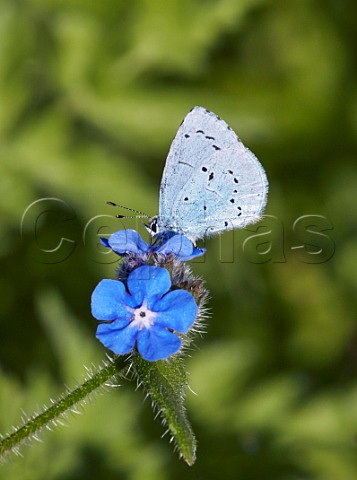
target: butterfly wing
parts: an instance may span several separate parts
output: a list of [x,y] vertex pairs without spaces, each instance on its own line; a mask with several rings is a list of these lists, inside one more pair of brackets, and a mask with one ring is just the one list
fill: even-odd
[[214,114],[201,107],[196,107],[188,113],[180,127],[171,146],[165,167],[161,184],[158,224],[159,231],[169,229],[182,233],[194,241],[200,238],[235,228],[242,228],[258,219],[266,204],[268,184],[264,169],[256,158],[243,144],[226,123]]

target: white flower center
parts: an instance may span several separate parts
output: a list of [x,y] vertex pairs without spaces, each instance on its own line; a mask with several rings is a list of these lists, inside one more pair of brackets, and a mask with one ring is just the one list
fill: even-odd
[[145,328],[150,328],[150,326],[154,324],[154,320],[158,314],[155,312],[153,312],[147,308],[147,300],[145,299],[142,305],[135,309],[127,307],[129,311],[133,314],[133,318],[128,327],[137,327],[139,331]]

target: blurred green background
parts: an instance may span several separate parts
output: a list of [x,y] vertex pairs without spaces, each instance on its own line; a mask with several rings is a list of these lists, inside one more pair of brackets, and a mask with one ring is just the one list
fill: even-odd
[[[102,277],[113,278],[116,259],[96,251],[98,225],[105,225],[101,233],[122,228],[121,222],[102,217],[86,226],[93,217],[118,213],[105,204],[108,199],[153,214],[157,214],[159,182],[170,143],[187,110],[200,104],[224,118],[263,163],[271,186],[266,214],[278,217],[274,224],[274,256],[250,256],[242,250],[243,240],[255,230],[235,233],[232,252],[232,234],[208,241],[205,262],[192,263],[193,272],[204,277],[211,294],[211,313],[206,332],[187,362],[193,394],[188,392],[188,412],[199,441],[197,464],[190,468],[177,458],[158,420],[154,421],[149,400],[129,382],[109,394],[98,396],[81,417],[69,418],[69,426],[41,436],[43,442],[22,448],[23,458],[15,457],[0,468],[0,479],[63,480],[105,479],[156,480],[180,479],[353,480],[357,478],[357,336],[356,306],[357,266],[356,224],[357,176],[355,148],[357,119],[355,2],[351,0],[220,0],[103,0],[2,0],[0,4],[0,227],[1,244],[0,431],[4,433],[19,422],[23,411],[30,414],[82,378],[84,365],[99,364],[106,352],[95,338],[96,321],[90,315],[90,293]],[[313,257],[317,245],[295,250],[304,241],[292,225],[302,215],[321,215],[332,228],[319,237],[335,245],[335,254]],[[52,264],[44,249],[54,249],[61,237],[69,238],[67,259]],[[40,216],[35,227],[38,198],[58,197],[64,204]],[[135,228],[133,221],[127,220],[125,226]]]

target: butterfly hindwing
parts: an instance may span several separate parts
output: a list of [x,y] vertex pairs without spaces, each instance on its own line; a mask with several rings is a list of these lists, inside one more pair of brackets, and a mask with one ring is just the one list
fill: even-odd
[[160,205],[158,221],[159,230],[171,229],[184,234],[194,241],[205,236],[220,233],[227,229],[241,228],[257,220],[262,212],[266,203],[268,184],[263,168],[254,155],[242,143],[226,123],[214,114],[200,107],[195,107],[188,114],[181,125],[171,146],[164,171],[160,189]]

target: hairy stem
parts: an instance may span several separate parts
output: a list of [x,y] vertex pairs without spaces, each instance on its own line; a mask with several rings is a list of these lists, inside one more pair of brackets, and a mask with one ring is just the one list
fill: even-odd
[[11,451],[16,452],[20,444],[35,437],[42,429],[51,423],[56,426],[56,421],[77,404],[83,402],[89,394],[93,392],[98,388],[103,386],[114,377],[124,372],[127,368],[126,357],[119,356],[107,363],[103,367],[86,379],[84,383],[61,397],[49,407],[44,409],[41,413],[31,418],[23,425],[17,428],[9,435],[0,439],[0,457]]

